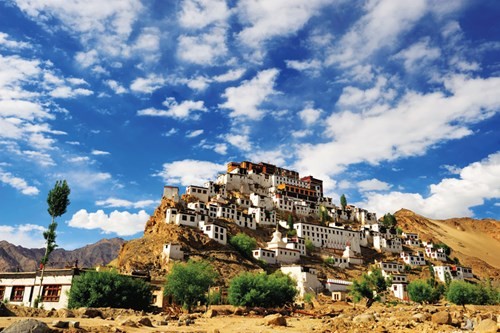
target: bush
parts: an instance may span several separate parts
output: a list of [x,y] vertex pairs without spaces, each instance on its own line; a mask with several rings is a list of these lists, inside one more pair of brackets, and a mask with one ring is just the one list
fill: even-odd
[[91,307],[101,307],[128,308],[136,310],[146,310],[150,305],[152,298],[152,294],[150,285],[142,279],[129,277],[112,272],[87,272],[76,277],[69,293],[68,308]]
[[193,261],[191,260],[186,263],[175,263],[171,271],[166,277],[164,294],[173,296],[175,300],[181,304],[188,310],[198,301],[205,302],[208,289],[214,282],[218,275],[210,264],[204,261]]
[[230,244],[238,250],[241,254],[247,258],[252,258],[252,250],[254,250],[255,249],[257,245],[257,241],[253,238],[244,233],[239,233],[236,235],[230,238]]
[[310,239],[306,239],[305,241],[305,245],[306,251],[309,255],[310,254],[315,250],[315,247],[313,243]]
[[408,287],[408,293],[411,300],[422,304],[426,302],[429,303],[436,303],[441,297],[443,292],[442,285],[438,285],[434,287],[428,283],[430,282],[423,280],[416,280],[409,283],[407,289]]
[[464,281],[455,280],[450,283],[446,296],[447,300],[458,305],[474,304],[477,305],[494,305],[499,304],[500,298],[500,291],[492,286],[489,281],[478,285],[474,285]]
[[228,293],[229,303],[238,306],[278,307],[293,301],[297,293],[296,282],[290,277],[278,271],[270,275],[263,273],[253,274],[255,273],[244,273],[236,277],[231,280]]
[[355,280],[349,289],[350,293],[353,297],[354,302],[358,302],[364,298],[368,299],[367,300],[367,307],[371,306],[373,302],[379,299],[379,294],[385,292],[392,282],[390,278],[384,278],[380,268],[376,268],[371,271],[370,274],[363,274],[362,279]]

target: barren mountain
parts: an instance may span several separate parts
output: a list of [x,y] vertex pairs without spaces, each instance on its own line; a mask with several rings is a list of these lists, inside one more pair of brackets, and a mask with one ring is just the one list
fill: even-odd
[[[117,256],[121,246],[125,241],[120,238],[113,238],[111,239],[104,239],[90,245],[85,246],[81,248],[69,251],[62,249],[57,249],[52,252],[48,266],[51,268],[61,268],[74,265],[77,259],[79,267],[93,267],[97,265],[104,265],[108,263]],[[36,249],[30,249],[8,243],[7,241],[0,241],[0,271],[33,271],[37,268],[41,258],[45,252],[44,248]]]
[[432,220],[417,214],[409,210],[403,209],[395,213],[396,218],[399,227],[406,231],[418,233],[421,239],[425,241],[430,240],[434,242],[441,242],[446,244],[452,249],[450,258],[458,258],[461,264],[472,267],[474,274],[483,277],[500,278],[500,221],[489,219],[478,220],[470,218],[455,218],[443,220]]

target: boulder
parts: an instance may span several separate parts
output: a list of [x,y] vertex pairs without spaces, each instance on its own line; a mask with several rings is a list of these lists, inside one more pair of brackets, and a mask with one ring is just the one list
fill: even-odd
[[265,324],[268,326],[287,326],[287,322],[285,317],[279,314],[272,314],[274,315],[269,315],[265,317],[264,316],[265,322]]
[[153,327],[151,320],[147,317],[141,317],[143,318],[139,319],[138,323],[144,326],[151,327]]
[[69,328],[69,322],[67,321],[63,321],[57,320],[52,323],[52,326],[58,328]]
[[0,299],[0,317],[16,316],[15,315],[15,314],[7,308],[7,307]]
[[376,320],[375,316],[372,314],[364,313],[366,314],[361,314],[353,318],[353,322],[358,323],[364,323],[375,322]]
[[430,316],[428,313],[420,313],[413,315],[412,319],[416,322],[418,323],[422,323],[428,320],[429,320]]
[[139,327],[137,323],[129,319],[127,319],[123,321],[120,324],[121,326],[132,327],[136,328]]
[[74,318],[75,316],[75,314],[71,310],[62,308],[64,309],[61,309],[57,310],[57,317],[62,318]]
[[33,333],[50,333],[51,331],[49,327],[45,323],[38,320],[32,319],[26,319],[15,322],[3,330],[2,333],[24,333],[28,332]]
[[84,318],[94,318],[99,317],[103,318],[103,315],[101,311],[97,309],[93,308],[83,308],[81,311],[81,316]]
[[447,324],[448,325],[452,323],[452,320],[450,315],[449,312],[443,311],[439,311],[441,312],[437,312],[432,315],[432,322],[443,325],[443,324]]
[[212,318],[218,315],[217,311],[213,309],[209,309],[204,315],[204,317],[208,318]]
[[485,333],[495,333],[498,331],[498,327],[497,322],[491,319],[484,319],[475,327],[474,332]]

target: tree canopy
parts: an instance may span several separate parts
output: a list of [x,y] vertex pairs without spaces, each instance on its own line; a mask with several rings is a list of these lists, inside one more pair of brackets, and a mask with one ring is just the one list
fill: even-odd
[[190,260],[186,263],[175,263],[170,272],[166,277],[164,293],[166,296],[170,295],[174,297],[175,301],[180,303],[185,308],[190,310],[193,305],[199,301],[202,302],[206,301],[206,297],[209,287],[214,284],[214,282],[218,275],[212,266],[207,261],[196,261]]
[[414,280],[408,284],[408,293],[411,300],[422,304],[425,303],[436,303],[441,298],[443,291],[444,286],[440,285],[431,285],[430,280]]
[[128,308],[138,310],[145,310],[149,308],[152,298],[152,293],[150,285],[142,279],[122,275],[112,272],[94,272],[90,271],[76,277],[75,278],[69,293],[68,308],[91,307],[101,307]]
[[385,278],[382,274],[381,269],[377,267],[368,274],[364,274],[360,279],[353,281],[353,283],[350,287],[350,294],[352,295],[355,302],[358,302],[365,298],[367,299],[367,307],[371,306],[374,301],[378,300],[381,293],[385,292],[392,282],[390,278]]
[[244,233],[238,233],[238,234],[232,237],[231,238],[229,242],[234,247],[244,256],[248,258],[252,258],[252,252],[257,246],[257,240],[248,235]]
[[389,213],[388,213],[383,216],[382,223],[383,226],[389,229],[395,227],[397,223],[395,216]]
[[345,195],[343,193],[340,198],[340,203],[343,210],[345,210],[345,209],[347,205],[347,200]]
[[230,304],[238,306],[279,307],[292,302],[297,294],[296,283],[292,278],[279,271],[269,275],[265,273],[252,273],[246,272],[232,279],[229,287],[228,296]]

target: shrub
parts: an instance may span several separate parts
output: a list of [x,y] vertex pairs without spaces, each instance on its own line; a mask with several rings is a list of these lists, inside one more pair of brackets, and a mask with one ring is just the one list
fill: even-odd
[[411,300],[415,302],[421,303],[436,303],[441,298],[443,291],[443,285],[438,285],[434,287],[428,283],[430,282],[423,280],[416,280],[409,283],[407,289],[408,287],[408,293]]
[[220,291],[212,291],[214,292],[209,292],[208,297],[208,304],[212,305],[216,305],[221,303],[221,299],[222,299]]
[[315,299],[315,294],[313,293],[306,293],[303,298],[305,303],[312,304],[314,297]]
[[364,298],[368,299],[367,300],[367,307],[371,306],[373,302],[379,299],[379,294],[385,292],[392,282],[390,278],[384,278],[380,268],[376,268],[371,271],[370,274],[364,274],[360,279],[353,281],[353,284],[349,287],[350,293],[353,297],[354,302],[358,302]]
[[69,293],[68,308],[91,307],[101,307],[128,308],[138,310],[144,310],[149,307],[152,299],[152,294],[150,285],[142,279],[129,277],[112,272],[86,272],[81,275],[76,277]]
[[476,285],[463,281],[455,280],[450,283],[446,296],[447,300],[458,305],[474,304],[477,305],[495,305],[499,303],[500,299],[500,291],[492,286],[489,281]]
[[305,241],[305,245],[306,251],[309,255],[310,254],[315,250],[315,247],[313,243],[310,239],[306,239]]
[[244,233],[239,233],[236,235],[230,238],[230,244],[234,247],[244,256],[248,258],[252,258],[252,250],[254,250],[255,249],[257,245],[257,241],[253,238]]
[[252,273],[244,273],[236,277],[231,280],[228,293],[229,303],[233,305],[240,306],[278,307],[293,301],[297,293],[296,282],[290,277],[278,271],[272,274],[260,273],[256,274]]
[[202,302],[206,301],[206,296],[209,286],[213,285],[214,282],[218,275],[210,264],[204,261],[195,261],[191,260],[186,263],[175,263],[171,271],[166,277],[164,294],[173,296],[176,301],[180,303],[188,310],[198,301]]

